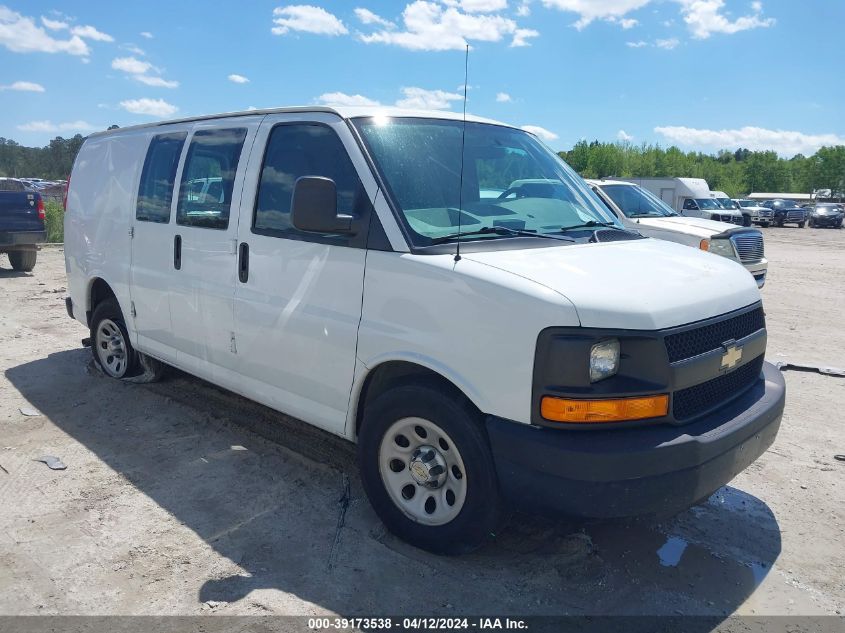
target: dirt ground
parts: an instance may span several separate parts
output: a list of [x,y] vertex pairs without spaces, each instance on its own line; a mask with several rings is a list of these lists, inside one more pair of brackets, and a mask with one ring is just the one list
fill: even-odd
[[[437,557],[411,548],[385,532],[362,493],[350,445],[178,372],[156,385],[123,384],[100,376],[79,342],[88,332],[64,312],[65,275],[61,248],[44,249],[33,275],[0,270],[0,585],[0,614],[419,614],[711,614],[835,614],[845,612],[845,464],[832,458],[845,450],[845,378],[787,371],[788,401],[780,433],[772,449],[705,504],[662,523],[642,521],[599,525],[573,525],[520,515],[483,550],[460,558]],[[845,368],[845,332],[841,321],[845,303],[845,230],[765,229],[771,276],[763,292],[769,327],[769,360],[804,361]],[[61,457],[68,469],[56,472],[33,460],[47,454]],[[42,415],[24,416],[28,406]]]

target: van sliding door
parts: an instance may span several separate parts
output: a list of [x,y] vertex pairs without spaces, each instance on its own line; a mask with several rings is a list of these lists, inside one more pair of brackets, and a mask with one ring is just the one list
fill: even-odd
[[237,215],[248,157],[261,117],[237,117],[203,122],[195,124],[178,178],[179,184],[173,239],[168,245],[172,252],[168,259],[171,266],[169,300],[178,365],[199,375],[219,382],[220,369],[233,369],[237,363],[234,344],[234,295],[236,278],[236,261]]

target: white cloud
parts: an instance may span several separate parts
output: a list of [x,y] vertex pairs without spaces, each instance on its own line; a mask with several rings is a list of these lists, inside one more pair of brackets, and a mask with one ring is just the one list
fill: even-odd
[[368,25],[374,24],[382,26],[386,28],[395,28],[395,24],[392,22],[383,18],[377,14],[365,8],[355,8],[354,12],[356,16],[363,24]]
[[334,36],[347,34],[348,30],[341,20],[321,7],[309,5],[291,5],[275,8],[273,12],[274,17],[273,22],[276,26],[272,27],[272,34],[283,35],[292,30],[324,35]]
[[523,1],[516,10],[516,14],[520,17],[525,17],[530,15],[531,11],[530,7],[529,0],[523,0]]
[[400,89],[405,98],[397,100],[396,106],[403,108],[416,109],[441,110],[450,108],[453,101],[459,101],[463,100],[463,95],[461,94],[439,90],[429,90],[417,87],[404,87]]
[[655,40],[654,45],[659,48],[667,50],[671,50],[677,47],[680,43],[677,38],[670,38],[666,39],[659,39]]
[[141,98],[140,99],[126,100],[120,102],[121,107],[127,111],[134,114],[141,114],[159,117],[167,117],[172,115],[179,111],[177,107],[161,99]]
[[528,125],[524,125],[521,129],[528,132],[533,134],[546,141],[551,141],[556,140],[560,137],[555,133],[539,126]]
[[48,120],[34,121],[17,126],[18,130],[30,132],[47,132],[52,133],[66,131],[91,131],[101,129],[82,120],[77,121],[60,123],[56,124]]
[[756,28],[765,28],[775,24],[774,18],[762,18],[762,2],[752,2],[752,14],[740,17],[732,21],[721,12],[724,7],[724,0],[678,0],[682,6],[681,10],[685,21],[692,33],[694,38],[701,39],[709,38],[713,33],[733,34],[741,31]]
[[750,126],[734,129],[712,130],[680,126],[655,127],[654,132],[665,137],[673,143],[700,148],[727,149],[745,148],[756,151],[772,150],[783,156],[792,156],[798,153],[808,155],[814,153],[822,146],[845,145],[845,137],[834,134],[805,134],[797,131],[773,130]]
[[622,18],[629,13],[645,6],[652,0],[542,0],[544,5],[549,8],[554,8],[564,11],[576,13],[579,17],[574,25],[579,31],[595,20],[607,20],[614,21]]
[[333,92],[320,95],[316,100],[317,102],[325,105],[346,106],[380,106],[379,102],[359,94],[350,95],[342,92]]
[[59,20],[52,20],[41,15],[41,21],[43,25],[47,28],[51,30],[65,30],[69,28],[69,23]]
[[133,44],[123,44],[120,48],[129,52],[135,55],[142,56],[146,56],[146,51],[137,46]]
[[105,42],[113,42],[114,38],[111,36],[98,30],[94,27],[89,25],[84,26],[75,26],[70,29],[71,34],[82,38]]
[[[768,27],[775,24],[775,19],[762,17],[763,5],[759,0],[751,2],[751,14],[732,20],[724,14],[725,0],[672,0],[679,6],[683,18],[694,38],[705,39],[716,33],[731,34],[750,29]],[[656,0],[541,0],[546,7],[577,14],[578,18],[574,25],[579,31],[596,20],[603,20],[620,24],[626,30],[638,24],[636,19],[624,17]],[[671,25],[672,20],[662,22],[666,26]]]
[[641,41],[630,41],[626,42],[626,46],[630,47],[631,48],[640,48],[648,46],[648,42],[640,40]]
[[496,96],[496,102],[503,103],[511,102],[512,101],[512,97],[507,93],[503,92],[499,92]]
[[150,75],[149,72],[159,73],[160,70],[147,61],[141,60],[134,57],[122,57],[113,59],[111,66],[113,69],[122,71],[128,74],[134,79],[139,82],[152,87],[172,88],[176,88],[180,85],[178,81],[165,79],[157,75]]
[[154,38],[153,34],[147,31],[145,31],[140,33],[141,36],[147,39],[152,39]]
[[468,13],[486,13],[502,11],[507,8],[507,0],[442,0],[448,6],[459,8]]
[[0,86],[0,91],[5,90],[32,92],[37,92],[41,93],[45,92],[45,88],[40,84],[34,82],[24,81],[16,81],[9,85]]
[[526,46],[528,38],[538,36],[537,32],[530,29],[520,29],[515,21],[497,14],[466,13],[453,6],[447,6],[426,0],[417,0],[406,5],[402,15],[403,30],[384,29],[368,34],[359,35],[362,42],[391,44],[412,50],[427,51],[463,50],[468,41],[499,42],[507,36],[512,36],[511,46]]
[[13,52],[24,53],[36,52],[53,53],[64,53],[77,56],[87,56],[91,53],[89,47],[81,37],[74,35],[67,40],[55,39],[41,27],[37,26],[33,18],[25,16],[4,6],[0,6],[0,45]]
[[140,60],[134,57],[123,57],[113,59],[111,66],[113,69],[132,74],[144,74],[154,68],[152,64],[146,61]]
[[634,137],[626,132],[622,128],[616,134],[618,140],[624,142],[628,142],[632,141]]
[[160,87],[172,89],[180,86],[179,82],[175,80],[167,80],[158,76],[151,76],[142,74],[132,75],[135,80],[146,85],[154,87]]
[[520,47],[531,46],[527,39],[537,37],[540,35],[538,31],[531,29],[518,28],[514,32],[513,38],[510,47]]
[[237,84],[242,84],[249,83],[250,80],[246,77],[242,75],[238,74],[231,74],[226,78],[230,81]]

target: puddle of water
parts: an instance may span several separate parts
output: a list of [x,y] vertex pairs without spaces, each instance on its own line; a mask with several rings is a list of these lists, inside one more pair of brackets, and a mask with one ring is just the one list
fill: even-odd
[[688,542],[682,538],[669,536],[663,546],[656,551],[659,558],[660,565],[666,567],[676,567],[679,563],[684,552],[688,546]]

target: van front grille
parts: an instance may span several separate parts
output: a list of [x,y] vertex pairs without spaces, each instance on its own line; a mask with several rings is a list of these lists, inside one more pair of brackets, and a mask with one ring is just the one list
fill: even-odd
[[739,340],[757,331],[765,328],[765,317],[762,306],[730,318],[673,334],[665,337],[665,343],[670,363],[681,361],[719,348],[725,342],[731,340]]
[[676,420],[681,421],[688,421],[724,404],[740,395],[754,384],[759,378],[763,365],[764,355],[761,355],[745,365],[729,373],[700,384],[675,392],[673,399],[673,413]]

